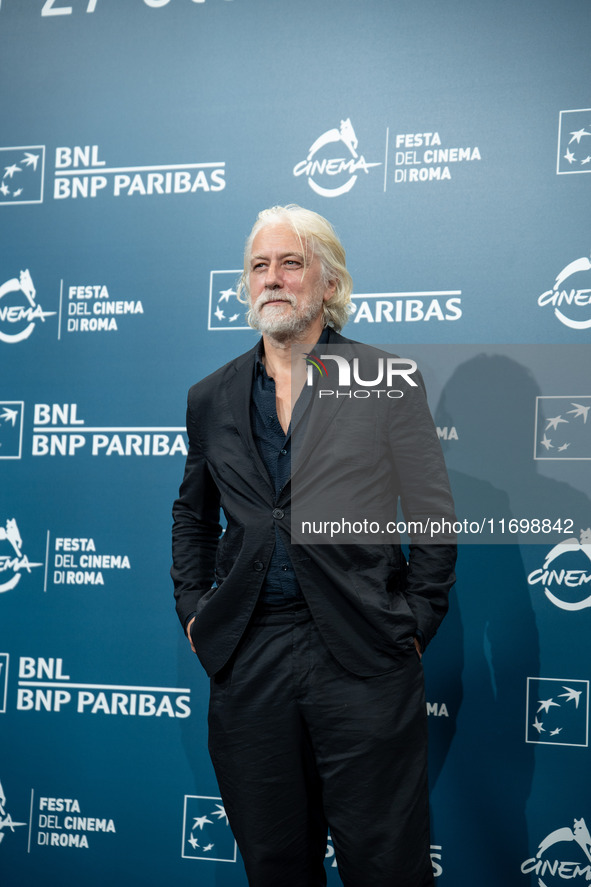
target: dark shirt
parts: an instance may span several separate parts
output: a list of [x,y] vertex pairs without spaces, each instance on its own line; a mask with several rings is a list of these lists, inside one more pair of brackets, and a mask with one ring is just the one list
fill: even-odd
[[[251,426],[254,439],[275,491],[276,502],[283,488],[290,478],[292,445],[292,423],[285,434],[277,417],[275,381],[267,373],[263,363],[263,343],[262,338],[255,359],[254,375],[250,410]],[[286,546],[276,525],[275,530],[275,546],[262,588],[260,601],[264,605],[279,605],[303,599]],[[325,328],[317,344],[324,344],[328,338],[328,330]],[[302,404],[298,401],[298,413],[302,412]],[[306,397],[306,390],[299,398]]]

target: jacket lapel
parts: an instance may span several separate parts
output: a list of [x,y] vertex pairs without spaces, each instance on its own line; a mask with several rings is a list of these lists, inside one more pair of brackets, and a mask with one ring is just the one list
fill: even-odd
[[267,471],[258,451],[252,432],[250,411],[255,357],[259,346],[258,342],[253,348],[229,364],[226,393],[236,429],[241,439],[246,451],[269,488],[272,499],[273,497],[273,487]]
[[[226,393],[236,429],[245,448],[261,476],[269,488],[270,496],[274,499],[273,485],[258,451],[252,432],[250,410],[255,358],[259,345],[258,341],[254,348],[229,363]],[[320,399],[316,396],[321,383],[320,377],[312,390],[312,395],[304,423],[296,418],[295,433],[295,440],[292,436],[292,467],[294,455],[296,464],[292,469],[292,478],[297,472],[297,465],[304,466],[327,431],[346,399],[335,397]],[[324,346],[329,353],[331,346],[339,346],[339,353],[347,352],[344,346],[351,345],[351,357],[354,353],[355,343],[330,329],[328,344],[315,346],[312,352],[320,355]],[[284,487],[280,499],[284,501],[290,490],[291,478]]]
[[[305,469],[309,458],[313,457],[314,451],[320,444],[333,422],[338,412],[342,407],[346,399],[337,397],[319,398],[318,393],[322,387],[331,387],[331,382],[323,382],[322,378],[318,376],[311,391],[310,401],[306,411],[307,415],[298,419],[296,423],[292,440],[292,475],[283,492],[288,494],[290,484],[299,471]],[[329,329],[329,339],[325,345],[320,344],[315,346],[310,353],[319,356],[323,353],[323,347],[328,354],[334,346],[339,346],[338,353],[347,356],[347,346],[351,345],[351,356],[353,356],[355,343],[337,333],[333,329]],[[332,383],[336,389],[336,384]]]

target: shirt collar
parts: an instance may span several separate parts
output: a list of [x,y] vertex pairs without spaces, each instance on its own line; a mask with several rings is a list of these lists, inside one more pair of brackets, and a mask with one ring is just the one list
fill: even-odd
[[[262,337],[259,341],[257,349],[255,353],[255,364],[254,368],[255,378],[267,373],[266,372],[263,361],[264,355],[264,341]],[[329,335],[329,327],[325,326],[315,346],[328,343]]]

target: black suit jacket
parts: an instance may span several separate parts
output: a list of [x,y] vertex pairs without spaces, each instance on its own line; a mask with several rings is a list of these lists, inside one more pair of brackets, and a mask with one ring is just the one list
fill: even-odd
[[[454,580],[455,544],[430,544],[427,537],[412,536],[408,565],[395,535],[383,545],[379,536],[365,534],[327,539],[309,534],[293,545],[290,533],[295,504],[298,531],[303,515],[318,520],[365,517],[372,521],[386,512],[395,520],[397,500],[401,498],[406,520],[424,520],[427,516],[453,519],[453,507],[443,458],[420,378],[415,388],[398,379],[399,399],[356,398],[325,395],[314,400],[296,445],[291,479],[277,497],[253,439],[250,420],[250,402],[256,346],[193,386],[188,394],[187,425],[189,449],[183,481],[173,509],[173,576],[177,611],[182,624],[195,612],[191,635],[198,655],[209,675],[222,669],[239,643],[255,607],[274,546],[275,524],[283,534],[297,578],[316,624],[333,655],[348,671],[368,677],[395,669],[400,656],[407,654],[418,631],[426,646],[447,610],[447,595]],[[358,353],[377,355],[377,350],[350,341],[331,330],[328,344]],[[227,518],[227,528],[221,536],[220,507]],[[327,378],[320,385],[328,391]]]

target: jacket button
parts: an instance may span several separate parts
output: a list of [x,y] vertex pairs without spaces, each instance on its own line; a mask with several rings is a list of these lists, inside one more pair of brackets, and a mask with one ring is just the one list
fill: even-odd
[[274,510],[273,508],[272,516],[276,519],[282,519],[284,516],[284,512],[283,510],[279,508],[275,508]]
[[254,562],[253,566],[255,571],[259,572],[263,570],[264,568],[264,563],[258,560]]

